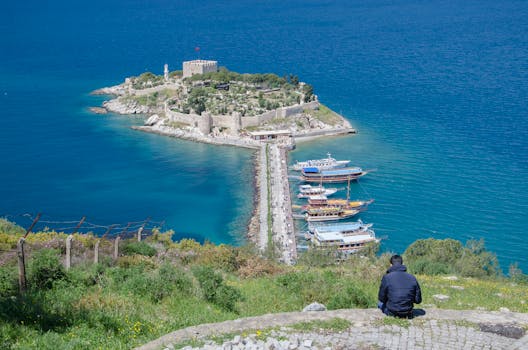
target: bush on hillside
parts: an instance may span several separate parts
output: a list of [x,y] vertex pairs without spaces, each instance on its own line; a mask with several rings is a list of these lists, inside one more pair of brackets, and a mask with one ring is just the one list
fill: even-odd
[[16,295],[17,291],[17,279],[16,272],[14,268],[6,267],[0,267],[0,298],[4,298]]
[[199,283],[204,299],[215,304],[228,311],[236,312],[236,302],[242,300],[242,295],[239,290],[231,286],[225,284],[222,276],[214,271],[211,267],[203,266],[197,266],[193,269],[193,273]]
[[[328,304],[332,298],[339,294],[342,300],[344,300],[343,289],[343,276],[339,273],[329,270],[299,270],[301,271],[290,272],[279,276],[275,279],[275,283],[285,291],[282,292],[286,295],[295,295],[299,297],[304,305],[314,302],[319,302],[324,304]],[[338,301],[337,299],[333,302],[337,305],[345,304],[348,301]]]
[[25,233],[25,229],[23,227],[16,225],[16,223],[11,222],[6,219],[0,218],[0,233],[3,233],[20,237]]
[[522,270],[518,267],[518,263],[514,263],[509,265],[508,275],[513,282],[517,283],[528,284],[528,274],[524,274]]
[[152,235],[146,239],[150,242],[157,242],[163,244],[164,247],[167,248],[171,247],[174,243],[172,240],[172,236],[174,235],[174,231],[173,230],[169,230],[164,232],[160,232],[158,228],[154,228],[153,230],[152,228]]
[[298,264],[305,266],[312,267],[325,267],[332,266],[336,265],[336,261],[338,253],[336,249],[313,248],[304,252],[300,255],[298,260]]
[[177,290],[185,294],[190,295],[193,289],[193,285],[191,277],[187,275],[184,271],[173,266],[171,264],[165,263],[160,268],[158,272],[160,278],[162,282],[173,286]]
[[217,246],[211,243],[205,243],[202,247],[201,253],[196,260],[197,264],[213,267],[211,268],[215,269],[219,269],[228,272],[234,272],[239,268],[237,259],[238,253],[237,248],[228,245],[222,244]]
[[272,275],[280,273],[283,271],[283,267],[276,263],[268,259],[266,259],[255,254],[252,255],[248,253],[242,253],[237,256],[237,261],[239,266],[237,272],[240,277],[245,278],[253,278]]
[[123,245],[122,250],[121,250],[124,255],[141,255],[151,257],[156,255],[157,254],[157,250],[153,247],[148,244],[148,243],[141,241],[142,242],[132,241],[126,241]]
[[359,287],[350,281],[346,286],[337,289],[337,293],[332,296],[327,304],[328,309],[332,310],[348,308],[365,308],[369,307],[372,298]]
[[434,275],[445,274],[458,274],[465,277],[478,277],[495,276],[500,274],[500,270],[496,256],[492,253],[485,250],[483,239],[479,241],[472,240],[468,241],[464,247],[460,241],[452,239],[437,240],[429,237],[429,239],[418,240],[409,246],[404,253],[404,262],[409,268],[410,272],[418,274]]
[[64,279],[66,275],[64,268],[60,260],[60,254],[58,250],[52,249],[43,249],[36,252],[29,262],[29,271],[28,278],[29,286],[35,290],[50,289],[53,285],[54,282]]

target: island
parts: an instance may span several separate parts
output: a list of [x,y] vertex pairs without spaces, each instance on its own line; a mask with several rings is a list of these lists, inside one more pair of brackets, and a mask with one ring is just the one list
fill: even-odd
[[113,99],[104,102],[102,107],[91,110],[101,113],[101,108],[113,113],[126,114],[140,114],[148,116],[144,125],[135,128],[142,131],[151,132],[204,142],[254,148],[258,148],[264,142],[276,142],[293,148],[296,141],[321,136],[354,133],[355,131],[347,120],[320,103],[311,85],[300,81],[296,75],[280,77],[275,74],[243,74],[230,71],[223,67],[218,68],[217,61],[203,60],[183,61],[183,69],[170,72],[166,63],[163,76],[147,72],[135,77],[126,78],[122,84],[97,90],[92,93],[113,96]]
[[247,236],[262,251],[289,265],[297,261],[297,251],[287,167],[287,151],[295,148],[296,142],[332,135],[343,135],[357,132],[345,118],[320,103],[311,85],[300,81],[293,73],[282,78],[275,74],[241,74],[218,66],[218,62],[209,60],[183,61],[182,70],[170,72],[166,63],[163,76],[147,72],[135,77],[128,77],[122,84],[97,90],[92,93],[113,96],[100,107],[92,107],[91,111],[98,114],[109,112],[131,115],[136,114],[145,115],[144,125],[132,127],[137,130],[213,144],[228,145],[256,149],[255,174],[256,195],[253,214],[249,224]]

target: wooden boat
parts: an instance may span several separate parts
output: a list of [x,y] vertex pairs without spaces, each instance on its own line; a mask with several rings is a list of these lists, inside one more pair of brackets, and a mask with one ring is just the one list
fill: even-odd
[[327,158],[311,160],[304,161],[300,162],[296,162],[291,168],[291,169],[296,171],[300,171],[304,168],[309,167],[313,167],[317,168],[321,170],[325,170],[339,168],[344,167],[350,163],[350,160],[339,160],[339,161],[334,158],[332,158],[330,153],[327,153]]
[[326,188],[321,185],[317,186],[313,186],[308,184],[303,185],[299,186],[299,194],[296,196],[299,198],[312,198],[310,197],[321,195],[328,196],[332,195],[336,193],[338,189],[336,188]]
[[316,196],[308,199],[308,205],[303,206],[302,209],[306,211],[310,208],[325,207],[325,206],[336,207],[340,207],[346,209],[354,209],[362,211],[366,210],[369,204],[370,204],[374,201],[373,199],[369,200],[360,200],[350,201],[347,199],[328,199],[323,196]]
[[364,170],[359,167],[352,167],[339,169],[325,170],[320,170],[315,167],[310,167],[302,169],[301,180],[306,182],[325,183],[333,183],[346,182],[352,180],[356,180],[362,176],[366,175],[370,171]]
[[325,206],[323,207],[314,207],[306,209],[305,217],[305,221],[310,222],[329,221],[346,219],[354,216],[358,214],[361,210],[351,209],[345,209],[341,207],[335,206]]

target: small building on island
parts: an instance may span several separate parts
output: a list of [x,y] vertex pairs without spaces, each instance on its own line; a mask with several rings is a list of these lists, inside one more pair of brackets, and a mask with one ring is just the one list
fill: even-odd
[[183,61],[183,78],[190,77],[196,74],[203,74],[212,72],[216,72],[218,69],[218,65],[217,61],[209,60],[194,60],[190,61]]
[[275,142],[283,144],[292,144],[293,140],[292,133],[290,130],[267,130],[265,131],[256,131],[248,133],[253,140],[268,142],[267,141]]

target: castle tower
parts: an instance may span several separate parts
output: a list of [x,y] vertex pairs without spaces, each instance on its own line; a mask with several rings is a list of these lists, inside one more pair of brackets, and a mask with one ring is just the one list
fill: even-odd
[[211,72],[216,72],[218,69],[217,61],[205,60],[195,60],[191,61],[187,61],[183,62],[183,78],[189,77],[195,74],[203,74]]
[[165,64],[164,67],[164,81],[167,82],[168,82],[169,76],[168,64]]

